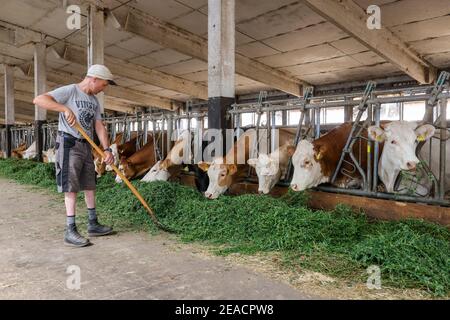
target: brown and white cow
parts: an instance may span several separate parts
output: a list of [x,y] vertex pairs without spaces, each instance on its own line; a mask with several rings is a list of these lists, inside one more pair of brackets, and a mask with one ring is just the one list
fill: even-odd
[[[189,130],[184,130],[181,134],[170,151],[168,153],[164,160],[159,160],[150,170],[143,178],[141,181],[147,182],[158,181],[167,181],[171,177],[178,174],[182,171],[182,164],[191,161],[185,161],[185,157],[184,153],[188,151],[188,148],[191,143],[191,136]],[[188,154],[188,158],[190,158]]]
[[11,156],[14,158],[22,159],[25,151],[27,149],[25,141],[24,143],[22,143],[16,148],[11,151]]
[[[131,140],[121,145],[123,134],[122,132],[117,134],[116,138],[112,142],[110,146],[114,157],[114,165],[117,166],[119,165],[119,161],[121,157],[128,157],[132,155],[136,150],[136,145],[137,133],[132,131],[131,136]],[[101,177],[106,171],[112,171],[112,167],[104,163],[100,154],[96,152],[94,148],[92,148],[92,152],[94,160],[95,169],[97,173],[97,177]]]
[[[215,199],[227,191],[230,186],[242,180],[247,176],[249,167],[247,161],[254,152],[255,143],[257,135],[255,129],[250,129],[243,133],[224,157],[214,159],[211,163],[205,162],[201,162],[197,165],[204,171],[207,171],[209,179],[209,184],[205,196],[210,199]],[[260,129],[259,140],[260,138],[260,150],[267,150],[267,130],[263,129]],[[285,129],[277,130],[278,137],[275,137],[276,141],[284,140],[281,136],[285,136],[287,133],[290,137],[292,133]]]
[[[296,148],[289,148],[289,152],[292,156],[292,163],[294,168],[293,177],[290,186],[295,191],[300,191],[311,188],[323,183],[330,182],[333,174],[337,166],[343,149],[350,133],[352,127],[352,123],[344,123],[330,131],[318,139],[311,142],[306,140],[301,140],[298,144]],[[339,174],[335,182],[336,186],[348,188],[360,184],[359,174],[355,172],[352,178]],[[353,147],[353,151],[355,155],[359,154],[360,148],[365,151],[367,147],[367,141],[363,138],[361,143],[355,143]],[[365,169],[367,160],[367,152],[361,152],[361,166]],[[348,164],[344,162],[343,168],[352,171]]]
[[[141,176],[149,170],[156,162],[156,156],[154,150],[154,140],[152,135],[149,135],[147,144],[144,145],[141,149],[137,151],[128,158],[122,157],[120,160],[119,167],[118,169],[124,174],[127,179],[132,179]],[[117,175],[115,180],[118,183],[122,182],[122,179]]]
[[55,163],[56,161],[56,152],[55,148],[50,148],[47,150],[43,151],[43,162],[46,163]]

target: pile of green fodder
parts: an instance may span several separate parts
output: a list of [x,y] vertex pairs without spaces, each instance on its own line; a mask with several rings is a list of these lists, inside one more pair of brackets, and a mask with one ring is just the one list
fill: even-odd
[[[161,223],[171,228],[185,241],[198,241],[219,245],[217,251],[222,254],[232,253],[279,252],[283,255],[283,263],[290,267],[311,270],[350,280],[366,282],[368,275],[365,269],[375,264],[381,271],[382,285],[404,288],[422,288],[437,296],[447,296],[450,290],[450,231],[444,227],[420,220],[408,220],[397,222],[378,221],[370,222],[364,214],[357,214],[342,205],[331,211],[315,211],[306,207],[304,194],[290,192],[282,198],[258,195],[223,196],[216,200],[209,200],[194,189],[174,183],[162,182],[149,183],[133,182],[153,209]],[[112,175],[106,175],[99,180],[97,192],[97,206],[103,214],[103,221],[113,224],[116,230],[156,230],[146,211],[124,184],[115,184]],[[33,183],[37,178],[46,187],[49,176],[47,171],[36,167],[47,166],[42,164],[24,164],[20,161],[0,161],[0,174],[12,172],[12,177],[20,181]],[[22,170],[36,170],[35,174],[42,178],[32,177]]]

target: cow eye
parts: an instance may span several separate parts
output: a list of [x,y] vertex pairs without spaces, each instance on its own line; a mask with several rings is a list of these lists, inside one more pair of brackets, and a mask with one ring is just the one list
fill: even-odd
[[397,144],[397,141],[396,140],[392,140],[391,143],[392,144]]

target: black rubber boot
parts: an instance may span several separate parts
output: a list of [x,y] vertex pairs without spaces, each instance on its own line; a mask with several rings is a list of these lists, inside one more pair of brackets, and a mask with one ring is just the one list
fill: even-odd
[[88,234],[90,237],[101,236],[107,235],[112,233],[113,231],[114,230],[110,227],[99,224],[97,219],[88,219]]
[[83,237],[78,233],[77,229],[76,224],[70,224],[70,225],[66,227],[66,229],[64,239],[65,244],[70,246],[79,247],[83,247],[89,245],[90,243],[89,239],[87,239]]

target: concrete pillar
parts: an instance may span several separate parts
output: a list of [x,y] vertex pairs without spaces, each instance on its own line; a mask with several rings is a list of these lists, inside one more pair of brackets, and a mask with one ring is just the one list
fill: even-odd
[[[34,72],[35,96],[37,96],[46,92],[47,92],[46,77],[46,45],[43,43],[35,43],[34,54]],[[47,110],[39,107],[35,104],[35,111],[34,136],[36,144],[37,160],[42,162],[43,138],[42,125],[47,119]]]
[[[225,129],[231,125],[226,123],[226,112],[229,107],[235,100],[235,0],[208,0],[208,128],[215,129]],[[223,145],[225,150],[225,142]]]
[[[88,58],[87,56],[88,68],[94,64],[104,64],[104,10],[92,4],[89,7],[88,19],[87,38]],[[104,93],[100,93],[96,95],[99,102],[102,115],[104,112]]]
[[4,87],[5,93],[4,91],[5,103],[5,117],[6,139],[6,155],[8,158],[11,157],[12,146],[11,135],[11,128],[15,122],[14,87],[14,67],[9,65],[4,64],[4,78],[5,82]]

